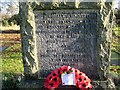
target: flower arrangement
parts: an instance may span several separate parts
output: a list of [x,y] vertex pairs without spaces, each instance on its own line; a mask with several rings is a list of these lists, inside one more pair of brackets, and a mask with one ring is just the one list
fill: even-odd
[[62,83],[61,75],[66,74],[74,73],[75,75],[75,80],[74,80],[76,87],[80,89],[81,90],[87,90],[92,88],[92,85],[90,84],[91,80],[88,78],[89,77],[84,74],[86,73],[81,72],[77,69],[73,68],[69,66],[63,66],[60,68],[58,68],[54,70],[51,74],[49,74],[45,80],[44,87],[50,90],[53,89],[60,87],[58,86],[64,83]]

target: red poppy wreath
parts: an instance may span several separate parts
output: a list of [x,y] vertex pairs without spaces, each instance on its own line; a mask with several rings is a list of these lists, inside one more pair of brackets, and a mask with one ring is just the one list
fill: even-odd
[[[56,89],[60,86],[59,85],[63,84],[61,85],[74,85],[81,90],[87,90],[92,88],[92,86],[90,82],[92,81],[88,78],[89,77],[84,74],[86,73],[81,72],[77,69],[73,68],[69,66],[63,66],[60,68],[55,69],[52,73],[47,76],[45,80],[44,87],[50,90],[52,89]],[[72,79],[74,80],[72,80],[68,83],[66,83],[65,78],[68,78],[69,77]],[[67,77],[66,76],[67,74]]]

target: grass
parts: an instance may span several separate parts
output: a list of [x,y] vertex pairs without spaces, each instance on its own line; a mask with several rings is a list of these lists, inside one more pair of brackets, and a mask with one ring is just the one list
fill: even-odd
[[112,47],[112,51],[119,53],[120,53],[120,27],[115,27],[114,29],[113,27],[113,32],[114,32],[111,45]]
[[21,45],[20,44],[17,44],[13,45],[8,48],[3,52],[2,53],[2,73],[22,73],[23,71],[22,57],[21,50]]
[[120,54],[118,53],[113,51],[112,53],[111,51],[111,60],[120,60]]
[[110,66],[110,73],[111,77],[114,81],[116,88],[116,90],[120,90],[120,66]]
[[2,53],[2,73],[3,79],[2,77],[3,84],[2,88],[15,88],[16,86],[16,84],[19,80],[18,76],[22,75],[23,71],[24,71],[23,68],[22,57],[21,48],[21,44],[15,44],[13,45],[8,48],[3,52]]
[[116,73],[116,74],[120,75],[120,66],[110,66],[110,71]]
[[113,28],[113,31],[115,31],[115,34],[119,36],[120,34],[120,26],[115,26],[117,27]]

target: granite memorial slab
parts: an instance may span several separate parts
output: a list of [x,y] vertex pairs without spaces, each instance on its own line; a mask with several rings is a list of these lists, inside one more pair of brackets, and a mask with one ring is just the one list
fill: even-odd
[[58,68],[64,65],[68,65],[79,69],[95,79],[96,77],[93,75],[97,74],[97,63],[98,63],[96,59],[98,53],[96,52],[98,51],[97,47],[98,23],[98,11],[96,10],[46,10],[44,11],[36,11],[34,12],[35,14],[36,32],[37,38],[36,37],[37,43],[37,54],[39,63],[40,71],[40,76],[44,77],[45,73],[46,73],[46,75],[56,68]]

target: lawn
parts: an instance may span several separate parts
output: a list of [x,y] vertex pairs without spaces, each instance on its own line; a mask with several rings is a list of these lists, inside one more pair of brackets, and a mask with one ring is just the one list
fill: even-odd
[[120,36],[120,27],[116,27],[113,29],[116,36]]
[[111,51],[111,60],[120,60],[120,54],[118,53],[113,51],[112,53]]
[[112,43],[111,44],[112,48],[111,48],[113,52],[116,52],[120,54],[120,27],[115,27],[114,29],[113,27],[113,32]]
[[21,46],[20,44],[17,44],[13,45],[8,48],[3,52],[2,53],[2,72],[5,73],[22,73],[23,71],[22,59]]
[[2,73],[22,73],[23,71],[22,57],[22,53],[20,41],[20,34],[0,34],[0,38],[1,42],[2,42],[0,46],[3,46],[8,47],[5,51],[1,52],[0,52],[2,56]]
[[15,88],[16,86],[16,84],[19,80],[20,82],[21,77],[18,76],[21,76],[23,73],[24,69],[23,68],[22,57],[21,48],[21,44],[15,44],[9,47],[4,51],[2,53],[2,69],[3,83],[3,87],[1,88]]

